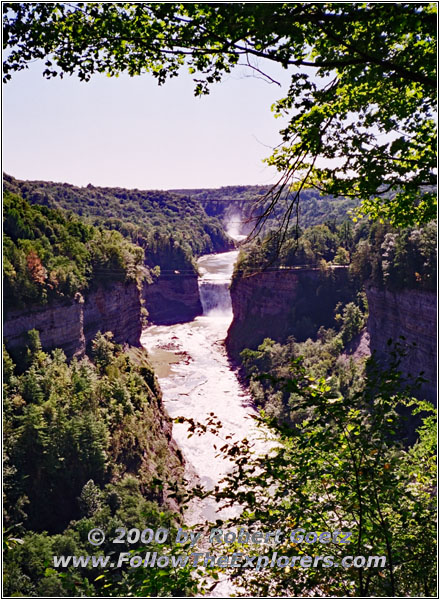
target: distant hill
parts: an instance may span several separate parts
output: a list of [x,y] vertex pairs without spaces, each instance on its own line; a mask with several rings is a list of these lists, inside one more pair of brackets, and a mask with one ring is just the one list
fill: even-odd
[[[194,263],[194,258],[207,253],[224,251],[232,247],[233,243],[226,233],[229,224],[239,218],[242,233],[247,234],[252,230],[258,216],[268,204],[266,197],[272,186],[228,186],[215,189],[177,189],[169,191],[95,187],[91,185],[80,187],[69,184],[40,181],[20,181],[9,175],[4,175],[4,189],[19,194],[32,204],[44,205],[50,208],[61,208],[69,210],[87,219],[91,224],[117,230],[134,242],[145,248],[147,264],[151,266],[159,265],[163,268],[187,268]],[[336,198],[321,195],[316,190],[308,189],[301,192],[299,210],[299,224],[302,229],[325,223],[339,224],[347,218],[347,211],[357,205],[356,199]],[[278,226],[279,220],[292,197],[287,195],[277,206],[265,225],[263,232]]]
[[20,181],[9,175],[4,175],[4,189],[13,193],[18,193],[30,203],[46,206],[50,208],[69,210],[85,218],[92,224],[118,230],[132,241],[146,248],[146,259],[150,266],[160,265],[161,267],[186,268],[196,256],[207,253],[223,251],[233,247],[233,242],[227,235],[222,224],[218,218],[207,215],[199,201],[194,198],[165,191],[153,191],[129,190],[121,188],[103,188],[90,185],[86,187],[78,187],[70,184],[41,181]]

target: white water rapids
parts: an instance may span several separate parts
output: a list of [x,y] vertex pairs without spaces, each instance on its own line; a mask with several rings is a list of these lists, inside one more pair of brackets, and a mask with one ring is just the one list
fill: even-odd
[[[262,434],[250,416],[256,413],[251,404],[248,392],[240,384],[234,371],[231,367],[223,344],[232,316],[231,300],[228,288],[238,251],[202,256],[198,262],[200,271],[199,288],[204,314],[189,323],[166,326],[151,326],[143,331],[141,342],[148,352],[159,379],[166,408],[171,417],[184,416],[203,423],[212,411],[222,422],[221,437],[232,435],[234,440],[246,438],[255,443],[256,447],[262,450],[268,446],[262,439]],[[173,434],[187,462],[206,488],[212,489],[232,467],[232,463],[218,455],[218,449],[224,444],[223,440],[210,433],[189,438],[186,424],[174,424]],[[195,504],[185,519],[189,525],[219,518],[218,506],[214,501],[205,500]],[[221,519],[233,514],[229,511],[221,511]]]

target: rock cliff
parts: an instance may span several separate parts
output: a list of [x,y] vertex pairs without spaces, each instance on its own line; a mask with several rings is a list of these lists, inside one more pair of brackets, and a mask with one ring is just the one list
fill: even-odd
[[135,283],[114,282],[106,286],[98,286],[84,297],[78,293],[73,301],[58,301],[46,306],[39,306],[26,311],[9,311],[4,322],[4,338],[7,349],[11,351],[17,350],[25,344],[27,331],[34,328],[39,331],[43,349],[62,348],[69,359],[75,356],[83,356],[87,347],[98,331],[111,331],[114,335],[114,342],[138,346],[141,332],[141,310],[140,295]]
[[370,284],[366,286],[366,290],[369,307],[369,316],[367,327],[370,337],[370,345],[371,351],[376,351],[379,358],[384,358],[389,347],[387,343],[389,339],[396,341],[402,341],[399,337],[404,336],[407,354],[403,359],[401,365],[402,372],[417,376],[423,371],[423,376],[427,381],[420,390],[421,395],[432,401],[436,401],[436,368],[437,362],[436,349],[437,345],[436,334],[437,329],[436,316],[437,301],[435,292],[420,290],[408,290],[392,291],[379,288]]
[[27,310],[9,311],[4,322],[4,341],[8,351],[13,351],[25,345],[27,332],[32,329],[40,331],[40,339],[44,349],[62,348],[69,358],[84,354],[86,346],[83,326],[84,314],[84,298],[78,293],[74,301],[66,302],[58,301],[46,306],[37,306]]
[[85,297],[84,308],[84,333],[87,344],[93,339],[98,331],[111,331],[114,335],[114,342],[119,343],[126,343],[138,347],[141,333],[141,304],[140,293],[135,283],[125,283],[118,282],[105,287],[100,286]]
[[353,297],[354,292],[348,277],[348,271],[344,266],[323,272],[316,268],[284,270],[258,273],[253,275],[234,279],[231,289],[231,298],[234,317],[227,336],[226,345],[231,356],[236,359],[245,347],[256,348],[267,336],[280,342],[292,334],[299,341],[314,336],[320,326],[330,327],[333,323],[335,306],[339,302],[348,303]]
[[202,314],[202,307],[200,301],[197,274],[186,275],[180,274],[163,274],[157,280],[150,284],[144,282],[143,290],[142,294],[145,301],[145,305],[149,313],[148,318],[149,322],[156,324],[168,325],[183,322],[191,321],[197,316]]

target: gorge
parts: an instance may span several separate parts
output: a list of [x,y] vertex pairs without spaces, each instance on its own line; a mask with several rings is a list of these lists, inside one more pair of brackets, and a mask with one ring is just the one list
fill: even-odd
[[366,291],[369,308],[369,316],[367,327],[370,337],[370,350],[376,352],[379,358],[384,358],[389,348],[388,341],[392,340],[403,344],[405,353],[400,367],[404,372],[416,377],[421,373],[424,380],[418,394],[435,404],[437,400],[437,339],[436,335],[437,327],[437,300],[435,292],[419,290],[403,290],[396,292],[378,288],[373,285],[366,285]]
[[136,283],[112,282],[106,286],[102,285],[84,295],[77,293],[74,299],[65,301],[55,301],[46,306],[22,310],[9,310],[4,323],[4,341],[8,350],[13,352],[26,344],[26,335],[29,330],[35,329],[39,331],[42,345],[45,350],[60,348],[64,351],[68,359],[84,356],[97,332],[112,331],[114,342],[138,347],[141,330],[141,299]]
[[437,255],[438,3],[401,2],[333,3],[89,3],[13,2],[3,7],[5,167],[21,178],[3,173],[3,598],[438,598]]
[[[232,312],[228,286],[238,251],[232,251],[227,253],[203,256],[198,262],[202,274],[199,280],[199,285],[203,314],[190,322],[172,325],[153,325],[143,330],[141,342],[148,352],[152,364],[157,372],[167,410],[171,417],[183,416],[204,423],[213,412],[222,424],[219,438],[209,433],[199,437],[188,437],[188,425],[175,423],[173,434],[188,463],[206,489],[212,489],[232,466],[219,456],[217,445],[229,435],[238,440],[245,437],[264,448],[264,443],[258,439],[263,435],[255,425],[251,417],[256,414],[247,391],[240,383],[228,359],[223,342],[232,317]],[[208,519],[215,522],[217,508],[214,501],[197,504],[190,517],[190,522],[200,523]]]
[[[116,343],[139,346],[142,323],[146,320],[141,307],[146,309],[148,323],[166,325],[189,322],[220,303],[224,309],[229,305],[229,278],[222,279],[222,300],[218,298],[220,270],[212,272],[209,279],[204,278],[204,259],[199,259],[198,267],[203,283],[199,286],[196,268],[190,263],[174,263],[177,268],[160,268],[160,275],[152,274],[139,285],[134,282],[111,281],[111,277],[70,298],[52,300],[44,306],[35,305],[22,309],[12,307],[5,313],[4,334],[6,346],[11,352],[23,345],[28,330],[38,329],[44,350],[61,347],[68,357],[83,356],[97,331],[112,331]],[[233,317],[226,338],[226,348],[232,359],[238,361],[240,352],[246,347],[255,348],[267,337],[280,342],[292,335],[299,341],[315,336],[319,327],[333,327],[335,306],[339,303],[346,304],[355,298],[357,289],[350,277],[348,264],[323,267],[283,267],[242,275],[239,270],[232,279],[231,296]],[[370,347],[383,357],[389,339],[405,338],[409,345],[415,344],[402,365],[415,376],[423,370],[427,379],[423,389],[432,401],[436,396],[435,295],[430,290],[405,288],[392,291],[367,279],[366,288],[369,310],[367,328],[370,339]],[[244,239],[249,230],[250,194],[262,195],[267,189],[239,187],[218,190],[196,190],[190,191],[208,212],[219,217],[224,233],[215,233],[219,239],[228,238],[229,242],[213,242],[214,246],[225,248]],[[7,176],[5,182],[7,188],[26,190],[36,202],[47,197],[36,196],[35,187]],[[156,258],[148,260],[150,264],[163,260],[158,253]],[[68,192],[76,194],[75,188],[69,185]]]
[[[360,333],[386,366],[387,339],[405,337],[411,352],[403,359],[402,371],[416,375],[423,369],[427,380],[421,391],[423,399],[435,400],[435,295],[431,290],[431,273],[425,254],[421,265],[411,262],[417,254],[410,248],[408,260],[390,260],[389,248],[399,247],[398,234],[330,224],[313,225],[274,260],[269,238],[240,245],[247,231],[246,215],[236,207],[220,206],[220,222],[204,222],[210,237],[190,250],[188,222],[179,236],[168,229],[163,235],[118,227],[107,231],[108,219],[91,224],[82,218],[6,194],[6,280],[9,293],[4,325],[6,355],[8,459],[20,469],[9,471],[8,518],[19,519],[23,495],[30,496],[35,507],[28,511],[28,522],[35,531],[24,532],[31,545],[40,535],[38,515],[42,514],[48,534],[45,561],[61,535],[66,545],[72,535],[78,544],[85,544],[83,530],[95,519],[104,529],[117,518],[141,528],[147,515],[155,523],[176,523],[203,528],[204,523],[237,518],[245,506],[244,519],[266,519],[266,505],[279,503],[269,510],[269,526],[287,494],[295,494],[297,477],[305,477],[301,489],[311,484],[309,472],[321,463],[314,457],[303,472],[301,462],[308,455],[308,446],[286,456],[304,413],[303,398],[328,402],[324,416],[326,432],[334,400],[346,396],[348,418],[360,397],[356,391],[364,378],[362,354],[355,348]],[[257,460],[252,454],[236,459],[247,443],[254,453],[276,452],[283,430],[277,431],[275,445],[269,425],[287,426],[289,440],[276,459],[262,459],[256,470],[266,478],[252,477],[250,489],[241,496],[241,480],[234,480],[238,468],[246,488],[245,466]],[[54,481],[42,510],[37,485],[46,472]],[[220,428],[200,435],[192,434],[193,425],[219,419]],[[186,505],[184,479],[206,490]],[[51,509],[52,502],[68,488],[70,500],[62,514]],[[212,593],[231,594],[230,579],[225,577]],[[66,481],[59,464],[75,465],[75,476]],[[264,427],[256,425],[257,407],[263,409],[268,420]],[[302,388],[289,388],[294,363]],[[235,498],[227,508],[206,493],[215,495]],[[46,593],[48,583],[42,570],[35,577]],[[193,200],[182,199],[181,213],[193,206]],[[222,456],[222,444],[234,450],[228,459]],[[26,567],[16,550],[10,560]],[[267,492],[281,486],[278,500]],[[165,195],[165,203],[178,203],[177,198]],[[308,431],[311,439],[323,424]],[[12,576],[7,588],[16,591]],[[353,424],[355,435],[365,430]],[[423,238],[413,233],[404,240]],[[159,198],[140,192],[140,198]],[[337,460],[341,441],[335,442]],[[190,218],[197,223],[199,212]]]

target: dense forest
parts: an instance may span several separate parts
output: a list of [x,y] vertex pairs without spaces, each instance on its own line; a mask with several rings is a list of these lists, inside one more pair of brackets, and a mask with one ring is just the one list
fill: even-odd
[[32,205],[18,195],[5,191],[3,206],[4,293],[5,309],[22,308],[35,304],[44,305],[56,298],[72,299],[74,295],[98,284],[116,280],[123,281],[135,281],[142,276],[143,252],[141,248],[131,243],[118,232],[90,225],[65,211],[52,209],[45,206]]
[[[40,181],[21,181],[4,174],[4,189],[17,193],[31,203],[56,208],[63,208],[86,218],[90,223],[119,231],[133,242],[146,248],[146,261],[149,266],[156,266],[182,268],[193,258],[207,253],[222,251],[232,247],[231,242],[224,233],[230,219],[239,213],[244,234],[250,233],[258,223],[258,215],[262,214],[270,202],[270,186],[231,186],[214,189],[194,189],[162,191],[146,191],[95,187],[91,185],[81,188],[72,185]],[[337,198],[323,195],[311,188],[302,191],[299,212],[299,223],[303,229],[326,222],[334,227],[347,219],[347,211],[358,205],[357,199]],[[277,224],[284,208],[280,205],[268,218],[262,230],[267,231]],[[285,195],[284,202],[289,203],[293,193]]]
[[233,247],[233,243],[226,234],[222,225],[218,219],[207,215],[199,203],[187,196],[179,195],[164,191],[144,191],[115,188],[102,188],[91,186],[81,188],[70,185],[45,182],[19,181],[8,175],[4,175],[4,189],[19,194],[30,203],[71,211],[83,217],[91,224],[119,231],[123,236],[145,249],[145,262],[150,267],[160,266],[162,270],[175,269],[186,269],[195,272],[194,258],[206,253],[220,251]]
[[[283,210],[293,200],[294,192],[283,193],[283,200],[262,222],[259,217],[263,215],[270,204],[272,196],[277,191],[271,186],[227,186],[216,189],[202,189],[172,190],[180,194],[187,194],[192,198],[198,200],[208,215],[218,216],[225,220],[240,214],[243,232],[248,234],[255,229],[258,233],[267,231],[274,227],[282,220]],[[359,201],[355,198],[340,198],[322,194],[317,189],[307,188],[301,191],[298,206],[298,221],[303,229],[327,221],[335,225],[347,219],[347,211],[355,208]]]
[[434,221],[422,226],[397,229],[385,224],[363,220],[357,223],[346,220],[339,224],[326,221],[322,224],[299,230],[291,229],[280,248],[278,231],[269,232],[263,239],[258,239],[242,250],[235,268],[234,279],[263,269],[310,266],[324,269],[331,265],[347,265],[353,278],[357,278],[361,284],[368,280],[391,289],[410,289],[414,288],[436,290],[437,257],[436,250],[437,226]]
[[[175,498],[182,483],[183,466],[180,452],[171,441],[171,422],[164,414],[157,380],[144,352],[135,349],[125,352],[112,341],[111,334],[98,334],[93,343],[92,357],[67,363],[64,353],[58,349],[49,354],[42,351],[37,331],[30,331],[26,359],[19,370],[4,350],[4,446],[5,456],[4,505],[5,540],[4,575],[5,595],[45,596],[100,595],[104,581],[94,583],[97,575],[92,569],[70,569],[58,572],[50,568],[53,555],[88,554],[87,534],[90,528],[100,526],[107,534],[119,527],[171,526],[181,519]],[[122,592],[130,590],[130,573],[120,570],[111,576]],[[111,551],[111,544],[102,549]]]

